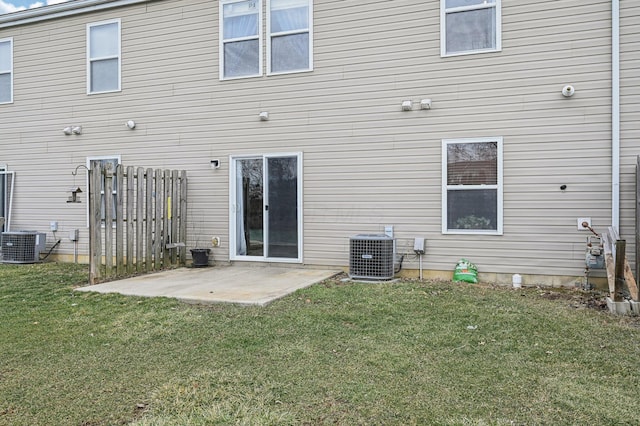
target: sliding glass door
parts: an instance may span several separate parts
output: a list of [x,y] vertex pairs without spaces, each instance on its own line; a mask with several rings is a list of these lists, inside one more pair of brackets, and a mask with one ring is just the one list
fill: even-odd
[[245,157],[233,157],[231,163],[231,226],[232,260],[262,260],[292,262],[300,262],[302,257],[301,246],[301,161],[300,154],[276,154]]

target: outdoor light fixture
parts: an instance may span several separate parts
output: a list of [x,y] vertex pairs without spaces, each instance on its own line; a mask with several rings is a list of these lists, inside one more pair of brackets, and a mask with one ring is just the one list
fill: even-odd
[[261,121],[268,121],[269,119],[269,113],[266,111],[261,111],[259,115]]
[[64,128],[63,131],[65,135],[71,135],[72,133],[72,127],[70,126],[68,126]]
[[420,105],[422,110],[426,110],[431,109],[432,104],[432,100],[430,99],[423,99],[420,101]]
[[73,126],[71,129],[71,130],[74,135],[78,135],[82,134],[82,127],[80,126]]
[[136,122],[132,120],[128,120],[126,123],[126,126],[130,129],[132,130],[135,129],[136,125]]
[[404,111],[408,111],[412,110],[413,104],[411,100],[406,100],[402,102],[402,110]]
[[575,91],[575,90],[574,86],[570,85],[567,85],[563,87],[562,91],[562,95],[565,97],[570,97],[574,95]]

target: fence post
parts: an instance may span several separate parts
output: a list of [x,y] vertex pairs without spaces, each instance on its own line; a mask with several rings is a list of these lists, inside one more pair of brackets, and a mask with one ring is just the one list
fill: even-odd
[[149,167],[146,172],[146,224],[144,244],[145,246],[145,264],[144,271],[147,272],[151,271],[153,266],[152,263],[153,259],[152,258],[153,224],[154,205],[153,188],[153,170]]
[[179,247],[179,260],[181,265],[185,265],[186,263],[187,224],[187,182],[186,171],[182,170],[180,177],[180,211],[179,218],[180,222],[179,227],[179,234],[181,242],[185,243],[185,246]]
[[123,204],[124,196],[124,168],[120,163],[116,167],[116,180],[115,184],[116,198],[116,258],[116,274],[120,276],[124,275],[125,268],[124,259],[124,202]]
[[89,278],[90,284],[95,284],[97,280],[101,277],[101,253],[102,249],[101,234],[101,194],[102,172],[102,164],[98,161],[93,161],[90,163],[89,176],[89,228],[90,234],[89,238],[90,266],[90,276]]
[[[178,171],[174,169],[171,173],[171,188],[170,192],[172,201],[171,206],[171,219],[169,225],[170,227],[171,243],[175,243],[179,242],[178,227],[178,209],[180,202],[178,186]],[[177,263],[177,246],[170,251],[171,263],[173,266]]]
[[105,217],[104,221],[105,239],[105,275],[108,277],[113,274],[113,198],[113,174],[114,172],[112,163],[106,163],[104,172],[105,176],[104,183],[104,201]]
[[625,252],[626,248],[626,240],[617,240],[615,243],[616,250],[615,253],[615,276],[614,299],[615,302],[619,302],[623,301],[622,294],[625,282],[624,273]]
[[161,222],[163,240],[162,242],[163,264],[167,267],[170,263],[170,256],[169,251],[166,245],[169,241],[170,232],[169,223],[170,210],[168,204],[170,203],[171,191],[170,170],[158,170],[164,183],[161,199],[164,214],[163,214]]
[[136,270],[139,274],[143,271],[144,249],[144,213],[145,199],[144,195],[145,183],[145,173],[142,167],[137,167],[136,192],[137,193],[136,200]]
[[164,255],[164,235],[162,225],[163,207],[164,203],[163,190],[163,185],[167,184],[163,181],[161,169],[155,169],[155,192],[154,207],[155,213],[154,232],[155,236],[154,253],[155,258],[154,269],[159,270],[164,265],[166,265],[166,258]]

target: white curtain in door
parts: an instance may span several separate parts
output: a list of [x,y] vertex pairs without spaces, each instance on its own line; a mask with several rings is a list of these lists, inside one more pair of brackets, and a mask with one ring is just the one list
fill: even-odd
[[244,208],[243,167],[241,161],[235,161],[236,171],[236,194],[235,198],[236,210],[236,255],[247,255],[247,249],[245,237],[244,216]]

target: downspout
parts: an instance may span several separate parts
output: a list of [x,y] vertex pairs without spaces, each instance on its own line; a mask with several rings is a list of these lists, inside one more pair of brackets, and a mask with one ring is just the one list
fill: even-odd
[[619,0],[612,0],[612,153],[612,226],[619,230],[620,214],[620,7]]

